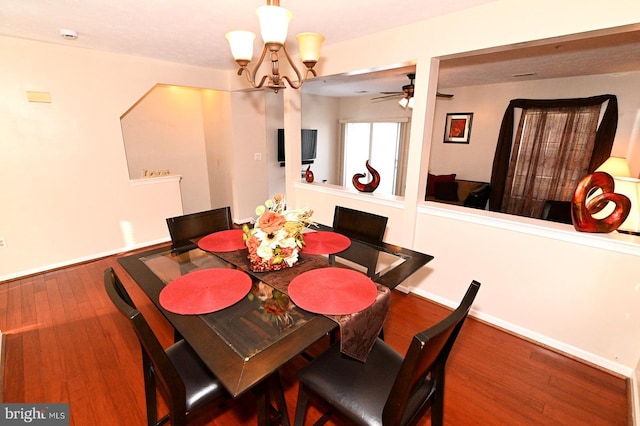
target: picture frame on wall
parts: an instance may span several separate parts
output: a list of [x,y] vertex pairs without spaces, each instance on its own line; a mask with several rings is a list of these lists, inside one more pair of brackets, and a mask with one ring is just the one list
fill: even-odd
[[446,118],[444,138],[444,143],[454,143],[469,144],[473,113],[447,113]]

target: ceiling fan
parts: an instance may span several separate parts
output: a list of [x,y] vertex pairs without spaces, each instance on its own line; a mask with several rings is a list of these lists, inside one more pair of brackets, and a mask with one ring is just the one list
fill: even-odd
[[[404,99],[406,99],[405,103],[408,103],[411,98],[413,98],[415,85],[414,84],[415,77],[415,73],[408,73],[407,76],[410,80],[409,84],[402,86],[402,91],[390,92],[380,92],[380,94],[385,96],[380,96],[372,98],[372,100],[377,100],[391,98],[400,96]],[[446,94],[437,92],[436,96],[440,98],[451,98],[454,96],[451,94]],[[401,102],[402,105],[402,99]]]

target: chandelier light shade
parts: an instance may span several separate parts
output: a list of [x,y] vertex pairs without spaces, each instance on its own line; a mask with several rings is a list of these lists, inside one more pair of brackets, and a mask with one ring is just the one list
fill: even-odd
[[[291,88],[299,89],[309,75],[317,76],[314,67],[320,58],[320,51],[324,38],[321,34],[307,32],[297,35],[301,59],[306,68],[306,72],[302,75],[291,59],[285,45],[289,23],[292,18],[292,12],[279,6],[279,0],[267,0],[267,4],[258,8],[256,12],[258,16],[264,45],[260,56],[253,69],[249,70],[248,65],[253,57],[253,46],[255,35],[248,31],[232,31],[226,34],[234,58],[240,67],[238,71],[238,75],[245,73],[248,81],[254,88],[269,87],[277,93],[280,89],[286,88],[285,81]],[[296,75],[295,79],[280,74],[280,53],[282,53],[289,65]],[[271,73],[260,78],[256,75],[267,54],[271,62]]]

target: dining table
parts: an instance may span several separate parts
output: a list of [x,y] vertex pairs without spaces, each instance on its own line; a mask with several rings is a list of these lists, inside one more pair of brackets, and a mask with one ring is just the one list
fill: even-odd
[[[219,379],[231,396],[237,397],[249,390],[256,392],[258,399],[258,425],[269,425],[269,393],[280,368],[326,335],[340,331],[343,353],[365,362],[367,353],[382,327],[389,305],[390,291],[432,260],[433,256],[388,243],[373,244],[335,233],[331,227],[318,224],[304,234],[306,245],[301,249],[297,263],[290,267],[275,271],[256,272],[251,267],[241,229],[226,230],[193,240],[193,245],[177,250],[165,245],[117,258],[120,264],[175,329],[176,335],[184,339]],[[282,424],[288,425],[288,418],[286,412],[280,416]]]

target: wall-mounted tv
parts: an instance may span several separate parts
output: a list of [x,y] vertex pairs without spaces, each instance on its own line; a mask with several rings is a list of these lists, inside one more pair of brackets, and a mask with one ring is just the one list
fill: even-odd
[[[316,157],[317,145],[317,129],[301,129],[301,160],[302,164],[313,164]],[[284,166],[285,158],[284,135],[284,129],[278,129],[277,136],[277,160],[281,166]]]

